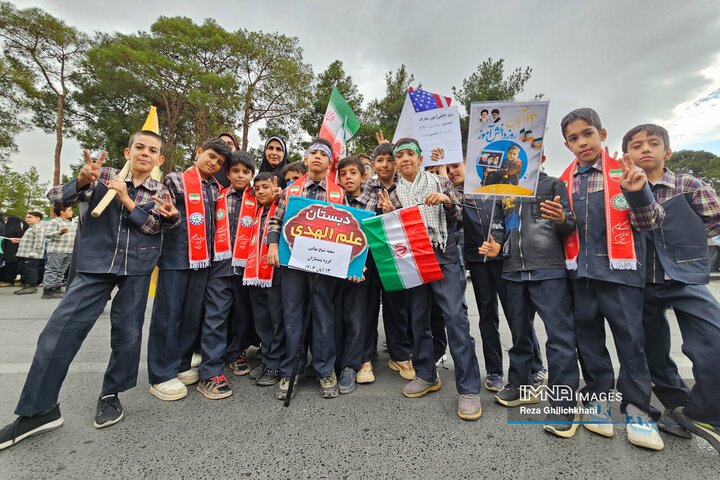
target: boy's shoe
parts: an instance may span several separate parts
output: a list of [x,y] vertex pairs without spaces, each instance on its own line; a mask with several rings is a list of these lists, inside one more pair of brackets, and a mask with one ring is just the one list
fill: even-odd
[[42,293],[41,299],[52,299],[53,297],[53,293],[58,289],[54,289],[44,288],[43,291],[43,295]]
[[388,366],[391,370],[398,371],[402,377],[408,380],[412,380],[416,378],[416,374],[411,361],[410,360],[404,361],[397,361],[391,360],[388,362]]
[[472,394],[460,394],[458,400],[457,413],[460,418],[466,420],[477,420],[482,414],[481,402],[479,393]]
[[[447,354],[444,353],[436,358],[435,359],[435,363],[436,367],[440,367],[442,364],[444,367],[444,363],[447,359]],[[446,367],[445,367],[446,369],[448,368]]]
[[[287,393],[289,389],[290,381],[290,377],[281,377],[277,385],[276,390],[276,398],[280,400],[285,400],[287,396]],[[296,375],[292,395],[293,398],[297,393],[298,389],[297,387],[298,383],[298,379]]]
[[183,372],[178,373],[177,378],[185,385],[191,385],[196,383],[200,380],[197,368],[191,368]]
[[187,388],[179,379],[175,378],[157,384],[150,385],[150,393],[160,399],[166,401],[173,401],[181,399],[187,396]]
[[37,293],[37,287],[35,286],[25,285],[24,287],[19,290],[15,292],[15,294],[20,295],[34,294]]
[[213,400],[226,398],[232,395],[232,391],[228,382],[224,375],[219,375],[199,382],[196,388],[202,395],[209,399],[213,399]]
[[503,374],[487,374],[485,381],[484,386],[486,390],[491,391],[498,392],[503,389]]
[[10,447],[30,436],[46,432],[59,427],[63,424],[63,419],[58,404],[51,411],[45,414],[27,417],[20,416],[12,423],[6,426],[0,430],[0,450]]
[[496,393],[495,396],[496,401],[501,404],[508,407],[515,407],[524,404],[532,404],[539,403],[539,399],[534,395],[530,395],[527,393],[522,392],[520,387],[508,383],[504,388]]
[[191,368],[195,368],[199,367],[202,362],[202,357],[200,352],[193,352],[191,359]]
[[713,448],[720,453],[720,426],[702,422],[691,417],[686,413],[684,407],[676,407],[672,413],[676,420],[691,432],[703,438],[709,442]]
[[611,412],[609,402],[600,403],[598,402],[589,402],[585,407],[594,413],[585,414],[582,416],[583,426],[588,430],[599,435],[607,437],[614,437],[614,430],[611,416]]
[[249,378],[253,380],[257,380],[259,378],[264,375],[264,373],[267,371],[267,367],[263,364],[265,363],[261,363],[251,370],[249,374]]
[[336,374],[333,370],[330,376],[321,378],[319,380],[321,388],[321,394],[322,398],[334,398],[338,396],[338,387]]
[[114,424],[120,421],[123,417],[123,409],[117,394],[110,394],[106,395],[101,395],[98,400],[95,419],[94,422],[94,427],[100,429]]
[[339,393],[344,394],[348,394],[353,392],[355,388],[356,384],[356,374],[355,370],[349,367],[345,367],[341,372],[340,378],[338,382]]
[[241,352],[238,356],[236,360],[229,364],[232,369],[233,373],[237,376],[242,376],[250,373],[251,369],[247,361],[245,352]]
[[0,282],[0,287],[7,287],[12,286],[12,284],[7,282]]
[[371,362],[367,362],[362,365],[361,369],[357,372],[356,377],[356,382],[360,384],[375,382],[375,378]]
[[255,383],[259,386],[270,386],[276,384],[280,379],[279,371],[277,370],[265,369],[262,375],[256,379]]
[[405,386],[403,390],[404,395],[409,398],[417,398],[425,396],[428,393],[432,391],[436,391],[440,389],[442,384],[438,375],[434,381],[428,381],[418,377],[416,377]]
[[665,409],[656,424],[659,429],[665,432],[682,438],[689,439],[692,437],[692,433],[674,417],[672,409]]
[[626,409],[627,431],[627,438],[633,445],[655,450],[663,450],[664,444],[655,424],[652,421],[647,413],[643,412],[633,404],[628,404]]
[[532,373],[532,381],[534,386],[543,385],[547,385],[548,375],[547,376],[547,371],[544,367],[542,369],[536,372]]
[[18,280],[14,280],[13,285],[15,286],[19,286],[23,285],[22,281]]
[[545,424],[543,426],[544,430],[557,436],[565,438],[569,438],[574,436],[580,424],[580,417],[573,414],[553,414],[551,413],[546,416]]

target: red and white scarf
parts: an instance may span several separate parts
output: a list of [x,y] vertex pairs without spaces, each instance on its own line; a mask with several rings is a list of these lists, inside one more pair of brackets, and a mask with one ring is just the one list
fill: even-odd
[[[325,176],[326,183],[327,201],[336,204],[341,205],[343,201],[343,189],[331,180],[329,176]],[[286,204],[290,196],[302,196],[305,184],[308,177],[308,173],[306,173],[290,185],[287,190],[286,199]]]
[[255,215],[257,204],[255,197],[250,194],[250,189],[246,188],[242,195],[241,204],[236,231],[234,246],[231,250],[230,241],[230,230],[229,213],[227,209],[227,196],[230,186],[219,193],[216,208],[216,224],[214,261],[232,258],[232,267],[244,267],[246,263],[249,249],[249,244],[252,231],[252,222]]
[[265,241],[267,234],[269,222],[276,210],[277,204],[273,203],[267,214],[263,230],[260,229],[262,217],[265,207],[261,206],[256,212],[253,224],[249,252],[243,278],[243,285],[252,286],[258,286],[264,288],[271,287],[274,273],[274,268],[267,263],[268,246]]
[[[610,268],[616,270],[636,270],[638,265],[634,245],[634,240],[627,204],[620,187],[622,172],[618,161],[603,152],[601,164],[602,169],[606,227],[607,231],[607,247]],[[571,270],[577,270],[577,259],[579,251],[579,235],[577,229],[566,237],[564,246],[566,261],[566,269]],[[577,158],[570,165],[560,177],[567,187],[571,211],[573,208],[573,177],[578,164]]]
[[206,215],[203,197],[204,196],[201,177],[197,168],[193,166],[186,170],[182,175],[186,213],[186,223],[188,239],[188,255],[190,268],[195,269],[210,267],[210,260],[206,230]]

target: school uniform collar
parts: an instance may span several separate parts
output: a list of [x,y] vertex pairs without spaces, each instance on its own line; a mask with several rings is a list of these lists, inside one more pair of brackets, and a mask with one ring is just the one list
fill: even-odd
[[[138,186],[140,186],[151,192],[157,192],[161,188],[162,184],[151,177],[153,176],[148,176],[143,183]],[[132,172],[128,172],[124,180],[127,183],[132,183]]]
[[676,175],[672,171],[667,168],[664,168],[664,174],[662,178],[656,182],[650,184],[653,186],[662,185],[671,189],[674,190],[676,189]]
[[228,187],[228,188],[226,196],[228,196],[232,194],[243,195],[244,193],[244,189],[240,191],[235,190],[232,186]]
[[[602,172],[602,155],[590,168],[597,170],[597,171]],[[574,176],[580,173],[585,173],[583,172],[579,172],[581,167],[579,163],[576,166],[575,172],[573,173],[573,177]]]
[[327,190],[327,186],[326,177],[325,175],[320,182],[316,182],[312,180],[309,174],[307,178],[306,178],[303,190],[306,191],[311,187],[314,185],[316,185],[324,190]]

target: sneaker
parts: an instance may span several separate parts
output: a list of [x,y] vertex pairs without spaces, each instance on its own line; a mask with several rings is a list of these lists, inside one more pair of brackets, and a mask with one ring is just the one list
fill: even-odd
[[41,297],[41,299],[51,299],[53,298],[52,294],[54,293],[55,289],[51,289],[45,288],[44,290],[43,288],[43,293]]
[[532,404],[539,403],[539,399],[534,395],[527,392],[520,387],[509,383],[494,395],[497,402],[507,407],[515,407],[524,404]]
[[235,375],[240,376],[250,373],[251,369],[247,361],[245,351],[244,353],[239,354],[236,360],[231,363],[230,365]]
[[52,292],[51,291],[49,298],[52,299],[62,299],[64,296],[64,291],[59,287]]
[[23,288],[15,292],[15,294],[20,295],[34,294],[38,291],[36,286],[25,285]]
[[256,380],[262,376],[266,372],[267,368],[264,364],[265,363],[260,363],[260,364],[251,370],[249,374],[249,378],[252,380]]
[[276,384],[280,379],[279,370],[265,369],[262,375],[256,379],[255,383],[259,386],[270,386]]
[[228,382],[224,375],[220,375],[200,381],[196,388],[202,395],[209,399],[213,399],[213,400],[226,398],[232,395],[232,391]]
[[594,402],[589,402],[586,407],[594,413],[584,414],[582,418],[583,426],[588,430],[599,435],[607,437],[614,437],[614,430],[611,416],[611,412],[609,402],[602,403]]
[[412,380],[416,378],[416,374],[411,361],[410,360],[404,361],[399,361],[389,360],[388,366],[391,370],[398,371],[402,377],[408,380]]
[[187,396],[187,388],[178,378],[174,378],[167,381],[156,384],[150,385],[150,393],[160,399],[166,401],[173,401],[181,399]]
[[532,381],[534,386],[545,385],[547,385],[548,375],[547,376],[547,371],[544,367],[542,369],[536,372],[532,373]]
[[545,423],[543,427],[544,430],[557,436],[565,438],[570,438],[574,436],[580,424],[580,417],[573,414],[557,414],[549,413],[546,417]]
[[[703,438],[709,442],[713,448],[720,453],[720,426],[702,422],[691,417],[686,413],[684,407],[679,407],[674,409],[672,413],[676,420],[691,432]],[[3,447],[0,444],[0,449]]]
[[98,400],[95,419],[94,422],[94,427],[100,429],[114,424],[120,421],[123,417],[123,409],[117,394],[110,394],[106,395],[101,395]]
[[51,411],[43,415],[39,415],[27,417],[20,416],[12,423],[4,427],[0,432],[0,451],[16,444],[30,436],[46,432],[59,427],[63,424],[63,419],[58,404]]
[[335,374],[334,369],[330,376],[326,377],[319,378],[321,389],[320,388],[322,398],[334,398],[338,396],[338,387],[336,374]]
[[353,392],[355,388],[356,384],[356,371],[349,367],[345,367],[342,371],[338,383],[339,393],[344,394],[348,394]]
[[0,282],[0,287],[7,287],[12,286],[12,283],[4,282]]
[[202,362],[202,357],[200,352],[193,352],[191,359],[191,368],[195,368],[199,367]]
[[485,381],[484,386],[486,390],[491,391],[498,392],[503,389],[503,374],[488,374]]
[[444,366],[444,364],[447,359],[447,354],[443,353],[442,355],[435,359],[435,363],[436,367],[440,367],[441,365],[445,368],[447,369],[448,368]]
[[667,433],[686,439],[690,439],[692,435],[690,431],[674,417],[672,409],[665,409],[656,424],[659,429]]
[[357,372],[356,377],[356,382],[360,384],[375,382],[375,378],[371,362],[367,362],[362,365],[361,369]]
[[634,445],[654,450],[661,450],[665,447],[663,441],[660,436],[656,426],[651,420],[649,415],[632,404],[628,404],[626,409],[627,431],[627,439]]
[[460,394],[458,400],[457,413],[460,418],[466,420],[477,420],[482,414],[481,402],[479,393],[472,394]]
[[418,377],[416,377],[405,386],[403,390],[404,395],[409,398],[417,398],[425,396],[428,393],[432,391],[436,391],[440,389],[442,384],[438,375],[434,381],[428,381]]
[[[281,377],[279,382],[277,383],[276,392],[276,398],[280,400],[285,400],[289,389],[290,381],[290,377]],[[296,395],[298,390],[297,386],[298,382],[298,378],[296,376],[294,383],[292,394],[292,398]]]
[[185,385],[191,385],[196,383],[200,380],[198,370],[197,368],[191,368],[183,372],[178,373],[177,378]]

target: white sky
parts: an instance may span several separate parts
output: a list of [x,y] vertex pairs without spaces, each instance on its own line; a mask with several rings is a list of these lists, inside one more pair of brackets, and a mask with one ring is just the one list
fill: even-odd
[[[451,86],[458,86],[487,58],[505,58],[506,70],[528,66],[533,68],[532,76],[519,100],[531,99],[540,92],[550,101],[549,126],[545,139],[548,172],[557,176],[572,159],[563,145],[558,123],[564,114],[577,107],[588,106],[596,108],[609,134],[607,143],[611,152],[619,149],[623,133],[639,123],[655,122],[670,128],[673,149],[690,146],[720,154],[720,8],[720,2],[691,0],[582,2],[570,0],[493,2],[479,1],[365,0],[361,2],[315,0],[311,1],[178,1],[37,0],[13,2],[19,7],[38,6],[85,32],[132,32],[148,29],[158,16],[188,16],[198,23],[211,16],[226,29],[246,28],[252,30],[276,31],[299,38],[306,60],[317,74],[338,58],[367,101],[384,95],[384,74],[405,64],[427,91],[452,96]],[[20,152],[12,157],[20,171],[36,164],[43,180],[51,179],[54,136],[29,131],[17,137]],[[63,152],[64,171],[81,157],[78,143],[67,138]],[[251,137],[251,148],[261,141],[256,135]]]

